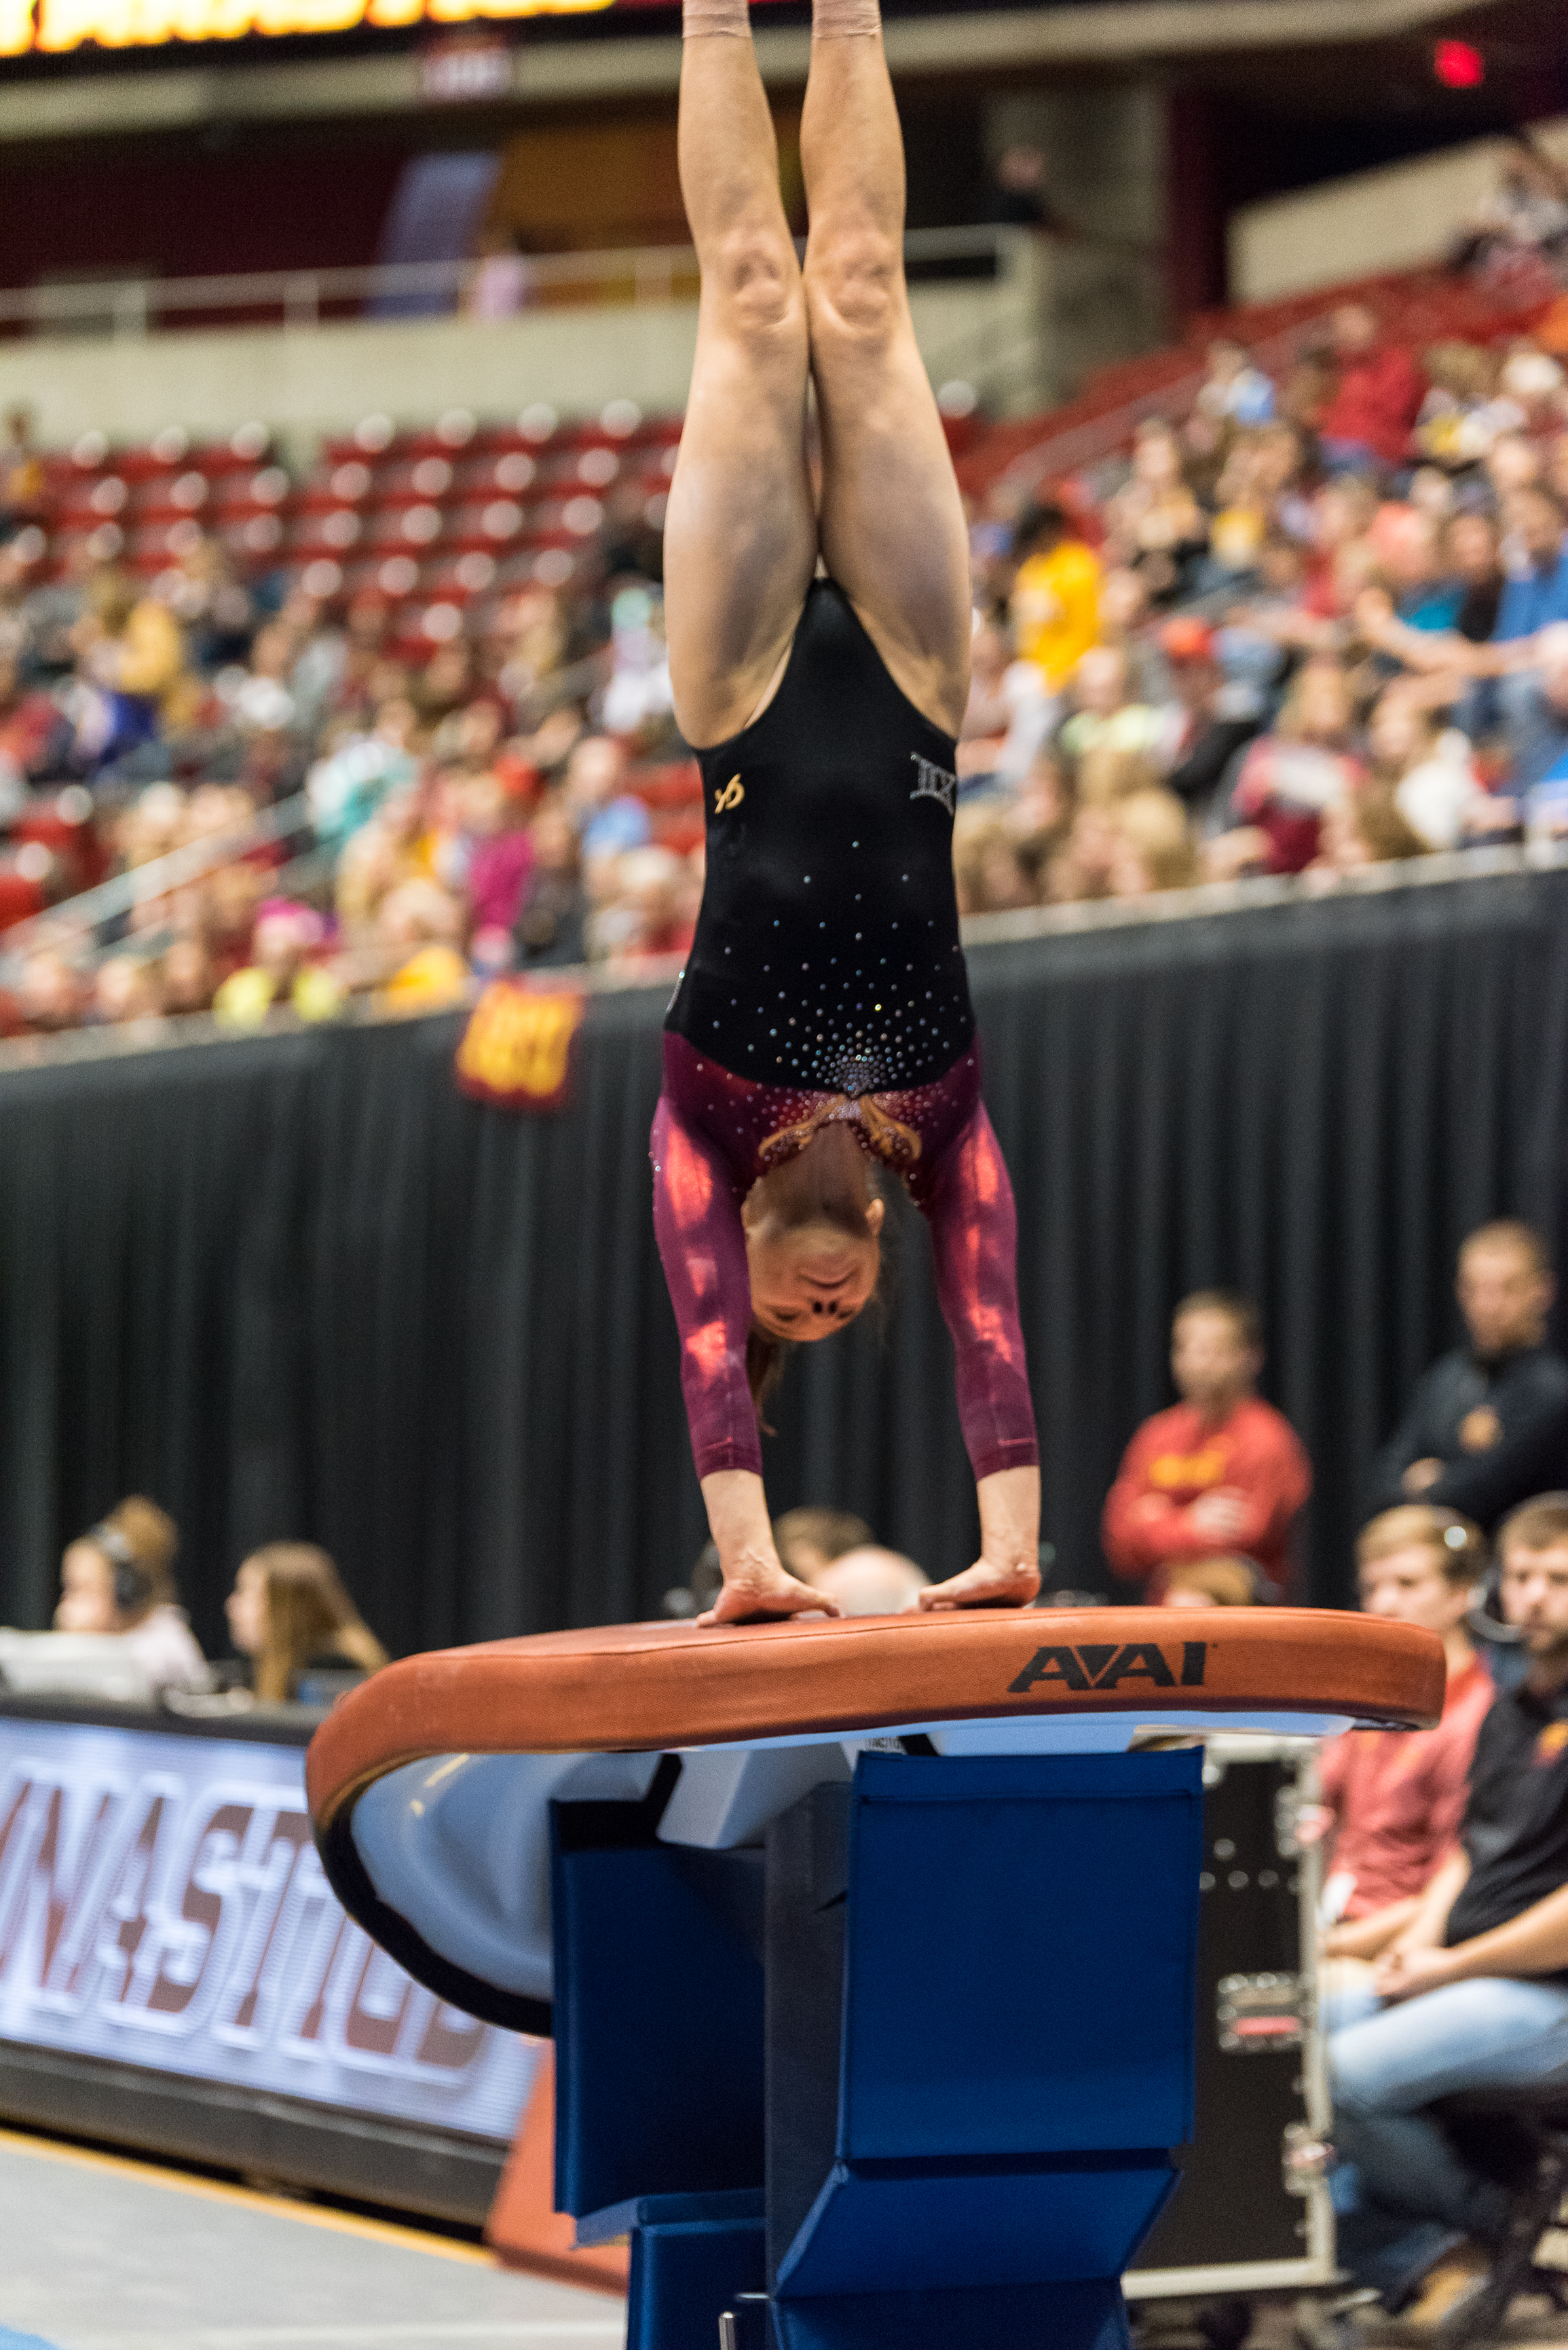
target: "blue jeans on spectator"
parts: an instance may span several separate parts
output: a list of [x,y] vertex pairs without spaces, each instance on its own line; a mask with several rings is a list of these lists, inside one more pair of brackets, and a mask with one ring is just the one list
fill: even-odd
[[1431,2264],[1465,2236],[1495,2241],[1506,2221],[1507,2189],[1469,2168],[1424,2107],[1454,2092],[1535,2081],[1562,2070],[1568,2082],[1568,1987],[1554,1982],[1483,1977],[1451,1984],[1387,2006],[1370,1992],[1343,1995],[1332,2003],[1328,2055],[1337,2163],[1331,2181],[1342,2265],[1394,2305]]
[[1568,751],[1568,712],[1542,693],[1539,672],[1527,670],[1497,681],[1498,701],[1511,754],[1512,788],[1519,794],[1540,783]]
[[1380,461],[1367,443],[1328,436],[1320,438],[1319,448],[1326,470],[1331,473],[1346,473],[1375,476],[1381,471]]

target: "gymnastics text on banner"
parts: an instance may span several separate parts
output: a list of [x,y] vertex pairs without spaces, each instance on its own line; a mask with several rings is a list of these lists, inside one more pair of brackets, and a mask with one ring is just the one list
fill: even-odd
[[535,1113],[557,1111],[566,1107],[570,1086],[573,1045],[586,1010],[586,998],[580,991],[540,992],[514,978],[493,981],[476,1003],[456,1054],[458,1085],[468,1095],[501,1107]]

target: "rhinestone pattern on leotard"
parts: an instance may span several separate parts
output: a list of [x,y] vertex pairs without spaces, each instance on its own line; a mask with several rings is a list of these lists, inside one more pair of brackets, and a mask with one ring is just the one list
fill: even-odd
[[955,744],[907,702],[839,589],[821,581],[810,592],[781,690],[756,723],[701,756],[707,826],[707,882],[691,951],[666,1024],[722,1066],[758,1083],[856,1096],[915,1087],[941,1076],[967,1049],[974,1033],[950,863]]

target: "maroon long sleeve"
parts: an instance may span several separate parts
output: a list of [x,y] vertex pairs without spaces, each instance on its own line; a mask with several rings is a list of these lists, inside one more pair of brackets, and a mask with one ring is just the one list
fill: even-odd
[[761,1472],[761,1448],[744,1367],[752,1302],[740,1205],[762,1170],[761,1145],[784,1129],[842,1118],[868,1154],[897,1163],[931,1230],[940,1305],[954,1344],[960,1419],[976,1478],[1036,1462],[1038,1456],[1016,1295],[1016,1213],[1005,1162],[980,1098],[978,1064],[972,1051],[930,1086],[859,1099],[751,1083],[705,1059],[680,1036],[666,1035],[664,1086],[652,1129],[656,1232],[680,1334],[683,1390],[699,1478],[731,1468]]

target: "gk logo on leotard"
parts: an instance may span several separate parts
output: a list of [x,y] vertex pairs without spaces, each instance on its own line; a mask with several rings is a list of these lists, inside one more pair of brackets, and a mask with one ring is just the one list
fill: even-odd
[[715,801],[715,813],[728,812],[740,805],[744,796],[744,787],[738,774],[717,794]]
[[950,816],[954,813],[958,783],[956,776],[917,754],[910,754],[918,771],[917,784],[910,795],[912,800],[925,796],[939,800]]

